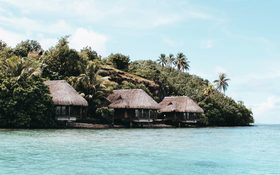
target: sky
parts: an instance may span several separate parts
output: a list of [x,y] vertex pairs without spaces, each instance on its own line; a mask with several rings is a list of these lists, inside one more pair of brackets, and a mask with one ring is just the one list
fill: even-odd
[[220,72],[226,73],[231,80],[226,94],[236,100],[244,102],[246,106],[252,109],[256,123],[275,124],[280,123],[280,66],[280,21],[280,1],[276,0],[265,1],[261,0],[143,0],[50,0],[0,0],[0,40],[5,41],[9,46],[14,46],[22,40],[31,39],[39,41],[45,50],[54,45],[61,36],[69,35],[70,46],[78,50],[86,46],[90,46],[102,56],[106,56],[112,53],[122,53],[130,56],[131,60],[146,59],[156,60],[162,52],[166,54],[184,52],[190,61],[190,74],[196,74],[211,81],[215,80]]

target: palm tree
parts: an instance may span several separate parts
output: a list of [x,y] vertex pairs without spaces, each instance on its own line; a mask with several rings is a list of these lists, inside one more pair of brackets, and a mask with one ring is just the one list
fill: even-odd
[[203,94],[206,96],[210,96],[214,91],[214,88],[212,84],[208,84],[207,87],[206,86],[203,90]]
[[101,103],[103,101],[106,99],[106,95],[105,88],[99,75],[99,68],[97,64],[92,61],[87,65],[87,66],[84,74],[80,74],[80,75],[76,77],[77,76],[70,77],[68,80],[73,86],[77,91],[82,92],[84,97],[88,102],[90,107],[88,108],[90,109],[89,113],[93,114],[97,108]]
[[157,60],[159,64],[163,67],[165,67],[167,64],[167,58],[165,54],[160,54],[159,59]]
[[171,68],[175,63],[175,58],[173,54],[169,54],[169,56],[167,58],[167,62],[169,67]]
[[27,58],[22,58],[15,56],[12,57],[8,59],[2,61],[2,69],[6,76],[12,77],[16,77],[18,80],[24,77],[31,78],[29,77],[36,76],[40,76],[41,74],[40,64],[38,61]]
[[179,54],[178,52],[175,63],[178,70],[184,72],[185,70],[189,70],[189,62],[186,56],[181,52]]
[[228,86],[228,81],[230,81],[230,80],[225,73],[220,73],[219,76],[220,77],[216,80],[214,82],[216,86],[216,88],[221,92],[222,90],[225,95],[225,92],[227,89],[229,85]]

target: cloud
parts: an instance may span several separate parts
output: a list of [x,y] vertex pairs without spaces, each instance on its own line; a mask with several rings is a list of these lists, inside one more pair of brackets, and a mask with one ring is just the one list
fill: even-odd
[[[106,52],[106,44],[108,40],[108,38],[106,35],[94,32],[94,31],[82,28],[78,28],[72,33],[70,33],[71,38],[70,36],[69,43],[70,41],[70,47],[71,47],[78,50],[82,49],[84,47],[89,46],[91,47],[100,54],[105,54]],[[21,33],[9,31],[2,28],[0,28],[0,40],[2,40],[8,44],[8,45],[13,47],[20,42],[27,39],[33,39],[38,41],[42,46],[42,48],[46,50],[50,47],[55,45],[59,38],[60,37],[48,37],[42,34],[36,35],[31,38],[25,35],[19,34]]]
[[256,115],[261,115],[275,108],[275,107],[280,105],[280,97],[272,96],[270,97],[269,97],[262,103],[257,106],[254,111]]
[[[75,20],[97,24],[101,24],[109,26],[144,29],[156,28],[162,26],[166,26],[180,22],[183,22],[191,20],[203,20],[220,21],[222,17],[213,14],[207,9],[193,5],[184,1],[180,1],[172,4],[166,1],[159,2],[155,0],[144,2],[146,1],[132,1],[126,0],[104,1],[71,0],[67,1],[59,0],[51,0],[47,1],[31,0],[26,1],[16,0],[3,0],[2,3],[5,8],[16,8],[18,12],[23,16],[33,17],[46,15],[54,20],[58,17],[66,19],[69,18]],[[106,25],[103,21],[107,21]]]
[[20,34],[14,32],[8,31],[2,28],[0,28],[0,40],[2,40],[8,44],[10,46],[14,46],[22,40],[24,40],[24,36]]
[[254,116],[256,123],[280,123],[280,117],[278,117],[278,112],[280,108],[280,97],[278,96],[269,96],[265,101],[254,107],[253,106]]
[[105,54],[106,50],[106,42],[108,41],[108,37],[105,35],[86,29],[82,28],[78,28],[70,38],[70,46],[78,50],[79,50],[86,46],[89,46],[100,54]]
[[[26,17],[8,17],[3,15],[1,16],[0,17],[0,26],[4,26],[8,28],[14,28],[17,30],[19,30],[23,33],[31,35],[31,33],[36,32],[38,35],[38,33],[55,34],[59,34],[61,35],[66,33],[70,33],[73,29],[73,27],[69,25],[66,21],[62,20],[55,21],[50,23],[44,22],[30,18]],[[18,27],[15,28],[15,26],[16,26]]]

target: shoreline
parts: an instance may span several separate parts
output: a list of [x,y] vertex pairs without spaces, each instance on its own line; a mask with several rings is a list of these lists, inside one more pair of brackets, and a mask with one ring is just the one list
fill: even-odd
[[270,124],[260,124],[256,125],[252,124],[253,125],[239,126],[205,126],[207,127],[199,126],[193,126],[177,127],[172,125],[160,124],[153,124],[149,126],[135,127],[129,127],[122,125],[116,125],[112,126],[107,124],[101,124],[83,123],[68,123],[66,127],[48,128],[0,128],[0,131],[13,130],[39,130],[44,129],[48,130],[55,129],[61,130],[68,129],[91,129],[95,130],[112,129],[187,129],[187,128],[191,129],[195,128],[199,129],[206,128],[231,128],[250,127],[265,126]]

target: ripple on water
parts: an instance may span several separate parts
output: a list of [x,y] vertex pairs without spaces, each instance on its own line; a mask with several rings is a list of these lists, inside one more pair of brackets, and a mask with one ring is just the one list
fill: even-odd
[[0,175],[21,174],[25,175],[50,174],[125,174],[143,175],[154,174],[174,174],[178,175],[193,174],[197,174],[201,175],[206,174],[276,174],[280,172],[280,153],[279,149],[280,141],[280,126],[259,126],[257,127],[217,128],[185,129],[133,129],[87,130],[0,130]]

